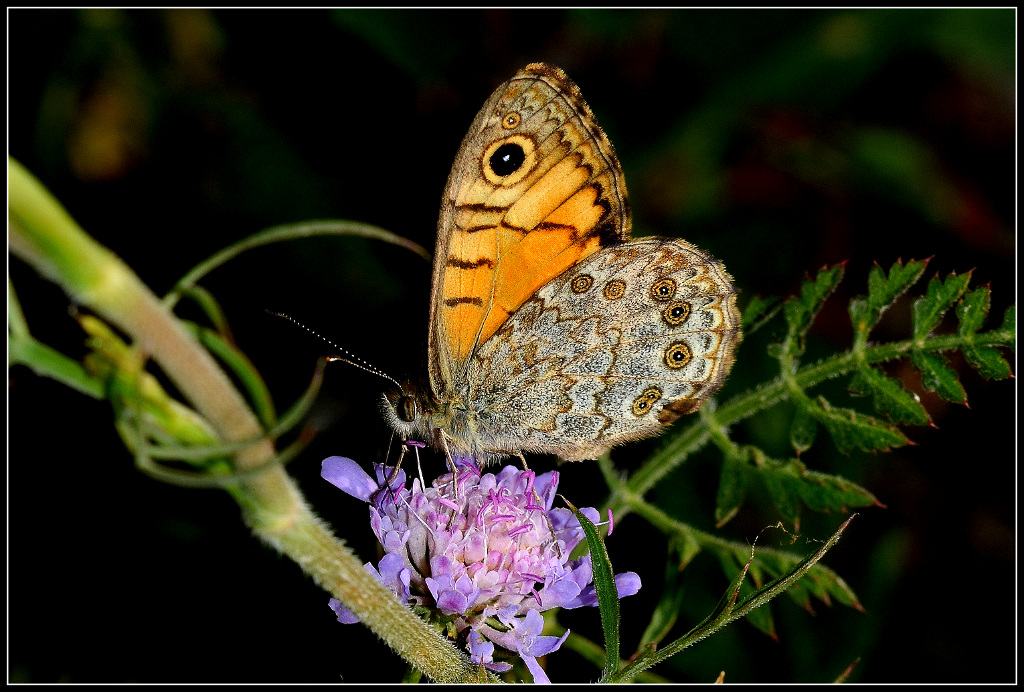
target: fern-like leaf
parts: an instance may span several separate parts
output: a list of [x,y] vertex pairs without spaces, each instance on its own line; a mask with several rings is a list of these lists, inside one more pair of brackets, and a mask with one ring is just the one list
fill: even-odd
[[887,451],[892,448],[902,446],[909,442],[903,433],[895,426],[852,409],[832,406],[822,395],[812,401],[805,395],[797,398],[797,402],[819,423],[828,431],[840,452],[846,454],[856,449],[872,452],[879,451]]
[[864,364],[855,372],[848,389],[853,393],[861,395],[872,395],[875,411],[888,417],[890,421],[897,423],[908,423],[918,425],[927,425],[931,423],[931,419],[927,411],[921,404],[917,396],[903,388],[900,382],[886,376],[877,369]]
[[844,275],[845,263],[821,269],[814,279],[802,281],[800,296],[792,296],[783,303],[783,311],[789,330],[787,337],[788,350],[791,355],[800,355],[804,348],[804,338],[814,319],[827,298],[834,292]]
[[971,277],[971,271],[961,275],[951,273],[944,282],[937,275],[929,281],[925,296],[914,301],[912,309],[913,337],[915,341],[920,342],[937,327],[947,310],[959,299],[966,289]]
[[858,296],[850,301],[849,312],[855,335],[855,348],[863,347],[869,333],[877,324],[883,312],[900,296],[919,280],[930,260],[926,259],[921,261],[911,260],[904,265],[899,259],[891,266],[888,276],[876,262],[868,276],[868,296]]
[[744,501],[747,487],[759,481],[768,491],[774,505],[784,520],[798,529],[801,507],[805,506],[816,512],[846,512],[851,507],[882,506],[876,497],[864,488],[842,477],[811,471],[797,459],[778,460],[768,457],[762,450],[752,447],[735,448],[735,453],[727,455],[720,478],[715,514],[716,523],[720,528],[735,515]]
[[912,351],[911,356],[911,361],[921,374],[923,388],[937,393],[942,398],[952,402],[963,404],[967,403],[966,393],[955,371],[949,366],[946,358],[941,354],[922,351]]

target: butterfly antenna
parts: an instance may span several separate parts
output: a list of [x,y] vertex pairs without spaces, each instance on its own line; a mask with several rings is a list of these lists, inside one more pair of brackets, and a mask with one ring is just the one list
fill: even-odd
[[345,362],[353,366],[381,377],[392,382],[402,390],[402,385],[395,379],[343,348],[313,329],[285,313],[267,310],[268,313],[285,319],[300,327],[329,345],[333,348],[345,354],[344,356],[335,355],[327,356],[327,362],[338,361]]

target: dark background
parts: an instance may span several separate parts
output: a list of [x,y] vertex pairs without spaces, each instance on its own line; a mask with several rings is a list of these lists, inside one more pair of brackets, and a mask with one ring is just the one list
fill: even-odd
[[[197,262],[224,246],[269,225],[319,218],[346,218],[378,224],[432,249],[441,192],[462,135],[490,91],[530,61],[561,65],[579,85],[619,153],[631,195],[635,234],[680,235],[718,255],[736,278],[744,305],[751,295],[787,295],[807,272],[846,260],[847,278],[812,331],[808,360],[850,345],[846,301],[864,290],[872,261],[933,257],[926,276],[974,270],[973,285],[991,284],[994,327],[1015,298],[1015,14],[1014,10],[696,11],[227,11],[9,10],[9,147],[94,237],[124,258],[159,295]],[[323,593],[293,565],[251,539],[225,493],[169,487],[138,473],[113,428],[110,408],[16,366],[9,371],[8,582],[9,680],[38,682],[397,681],[404,665],[364,628],[337,624]],[[920,393],[938,428],[908,429],[916,445],[889,453],[840,455],[824,434],[803,458],[811,469],[843,475],[869,488],[889,508],[864,510],[826,560],[858,594],[867,612],[817,603],[812,617],[784,597],[773,603],[778,643],[741,621],[655,670],[674,681],[709,682],[723,669],[728,682],[826,682],[860,656],[852,682],[1007,682],[1015,679],[1015,382],[985,382],[954,356],[969,397],[970,409]],[[281,410],[304,389],[321,346],[263,310],[283,309],[398,377],[425,373],[428,263],[396,247],[354,239],[320,239],[259,248],[214,273],[203,283],[221,300],[239,343],[265,376]],[[337,364],[330,369],[316,414],[327,430],[290,467],[312,505],[365,560],[376,557],[363,505],[318,479],[321,458],[343,453],[367,465],[383,456],[390,435],[375,408],[382,381]],[[645,588],[623,603],[624,654],[631,652],[659,595],[666,553],[664,537],[630,516],[608,543],[616,569],[640,572]],[[12,259],[9,272],[35,337],[77,358],[85,351],[62,292]],[[697,527],[712,529],[719,458],[706,449],[662,482],[651,498]],[[707,615],[728,581],[712,557],[702,554],[683,572],[687,593],[676,636]],[[725,399],[773,376],[767,329],[744,342]],[[734,428],[734,437],[785,457],[789,409],[784,406]],[[599,505],[605,497],[592,462],[565,466],[561,488],[579,505]],[[747,542],[780,517],[753,497],[720,535]],[[596,680],[598,671],[566,649],[548,658],[554,681]],[[909,334],[909,305],[891,309],[875,338],[900,340]],[[829,535],[844,517],[804,515],[800,533],[812,541]],[[597,609],[559,616],[576,631],[600,642]],[[632,470],[658,444],[654,440],[615,450],[615,465]],[[887,370],[920,392],[920,377],[899,362]],[[837,405],[851,405],[840,382],[823,389]],[[768,531],[758,544],[787,546],[785,535]]]

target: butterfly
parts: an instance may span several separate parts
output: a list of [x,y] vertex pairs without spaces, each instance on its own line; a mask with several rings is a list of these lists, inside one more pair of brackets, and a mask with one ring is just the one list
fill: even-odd
[[683,239],[650,237],[630,241],[631,215],[623,174],[611,144],[573,82],[557,67],[536,63],[524,68],[492,94],[478,113],[462,143],[443,194],[431,287],[428,353],[429,388],[405,385],[384,395],[381,407],[391,427],[405,439],[418,438],[452,457],[471,457],[481,467],[492,459],[525,452],[552,453],[566,460],[594,459],[615,445],[658,434],[680,416],[694,411],[719,388],[731,367],[741,332],[733,281],[720,263]]

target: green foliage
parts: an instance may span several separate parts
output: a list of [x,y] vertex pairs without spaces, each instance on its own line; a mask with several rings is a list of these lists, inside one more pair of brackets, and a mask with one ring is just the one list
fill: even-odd
[[772,318],[781,308],[781,304],[777,297],[762,298],[761,296],[754,296],[749,302],[743,312],[741,328],[748,334],[757,329],[763,324]]
[[931,418],[916,396],[903,388],[902,383],[885,376],[882,372],[875,368],[863,364],[855,373],[849,384],[849,390],[853,393],[873,396],[875,412],[888,416],[891,421],[925,426],[931,422]]
[[850,301],[849,312],[854,329],[856,343],[862,347],[866,341],[867,335],[877,324],[883,312],[914,283],[918,280],[928,264],[928,260],[918,261],[912,260],[905,265],[898,261],[892,267],[888,277],[877,263],[873,266],[868,279],[869,292],[867,297],[859,296]]
[[[603,679],[608,682],[622,682],[630,679],[642,671],[698,642],[735,620],[744,617],[758,628],[770,635],[774,633],[773,619],[765,606],[769,601],[800,583],[814,584],[813,588],[824,587],[824,593],[843,592],[837,588],[842,582],[836,577],[830,585],[821,580],[808,579],[809,574],[820,566],[819,561],[835,544],[851,521],[851,517],[814,553],[797,562],[780,574],[773,569],[771,563],[756,559],[754,550],[746,547],[746,558],[742,557],[741,549],[732,554],[741,567],[736,572],[731,564],[723,564],[726,571],[735,573],[715,609],[702,621],[687,633],[656,651],[649,645],[637,654],[628,665]],[[749,572],[757,589],[752,588],[745,580]],[[720,551],[719,558],[727,563],[729,558]],[[849,604],[857,606],[855,597]],[[772,577],[765,584],[765,577]]]
[[[852,408],[836,406],[821,395],[811,398],[796,373],[804,350],[804,338],[816,314],[841,281],[843,265],[822,269],[815,278],[804,280],[799,295],[787,299],[783,306],[787,330],[783,340],[769,351],[779,361],[780,378],[797,410],[790,428],[790,442],[798,455],[807,451],[815,441],[818,425],[826,430],[840,452],[864,451],[875,452],[906,445],[909,441],[896,424],[929,425],[932,418],[915,395],[872,363],[908,356],[922,376],[922,386],[953,402],[966,403],[966,395],[958,378],[939,351],[961,349],[966,360],[988,379],[1002,379],[1011,376],[1011,369],[996,347],[1013,347],[1013,313],[1011,308],[1002,328],[989,333],[979,333],[990,307],[990,291],[986,286],[967,292],[971,273],[930,279],[925,294],[912,302],[911,340],[897,344],[868,346],[868,338],[886,310],[920,279],[929,261],[895,262],[887,274],[877,263],[868,274],[868,294],[851,299],[848,308],[854,335],[852,349],[820,366],[833,376],[852,371],[847,390],[852,394],[871,397],[875,417]],[[937,336],[933,334],[953,305],[959,322],[955,335]],[[776,504],[782,508],[792,505],[784,493]],[[735,490],[727,487],[726,493],[735,495]]]
[[912,308],[913,320],[913,336],[916,342],[923,341],[939,324],[946,311],[959,299],[966,289],[970,279],[970,273],[961,275],[951,274],[944,282],[937,276],[932,278],[928,283],[926,295],[914,301]]
[[801,505],[818,512],[845,512],[851,507],[861,507],[881,504],[869,491],[842,477],[811,471],[797,459],[779,460],[770,458],[761,450],[755,447],[745,447],[737,454],[727,455],[723,462],[715,513],[716,525],[722,526],[737,513],[745,497],[747,487],[759,482],[766,489],[780,515],[787,521],[798,527]]
[[[984,324],[990,308],[990,291],[988,287],[980,287],[974,291],[967,293],[957,306],[956,313],[959,320],[958,334],[969,342],[963,348],[965,358],[985,379],[1005,379],[1013,373],[1008,363],[993,346],[975,345],[973,337]],[[1008,312],[1002,331],[1013,331],[1014,316],[1011,308]]]
[[959,380],[955,371],[948,366],[947,359],[941,354],[915,350],[911,354],[911,362],[921,372],[923,388],[933,391],[946,400],[956,403],[966,404],[967,400],[965,391]]

